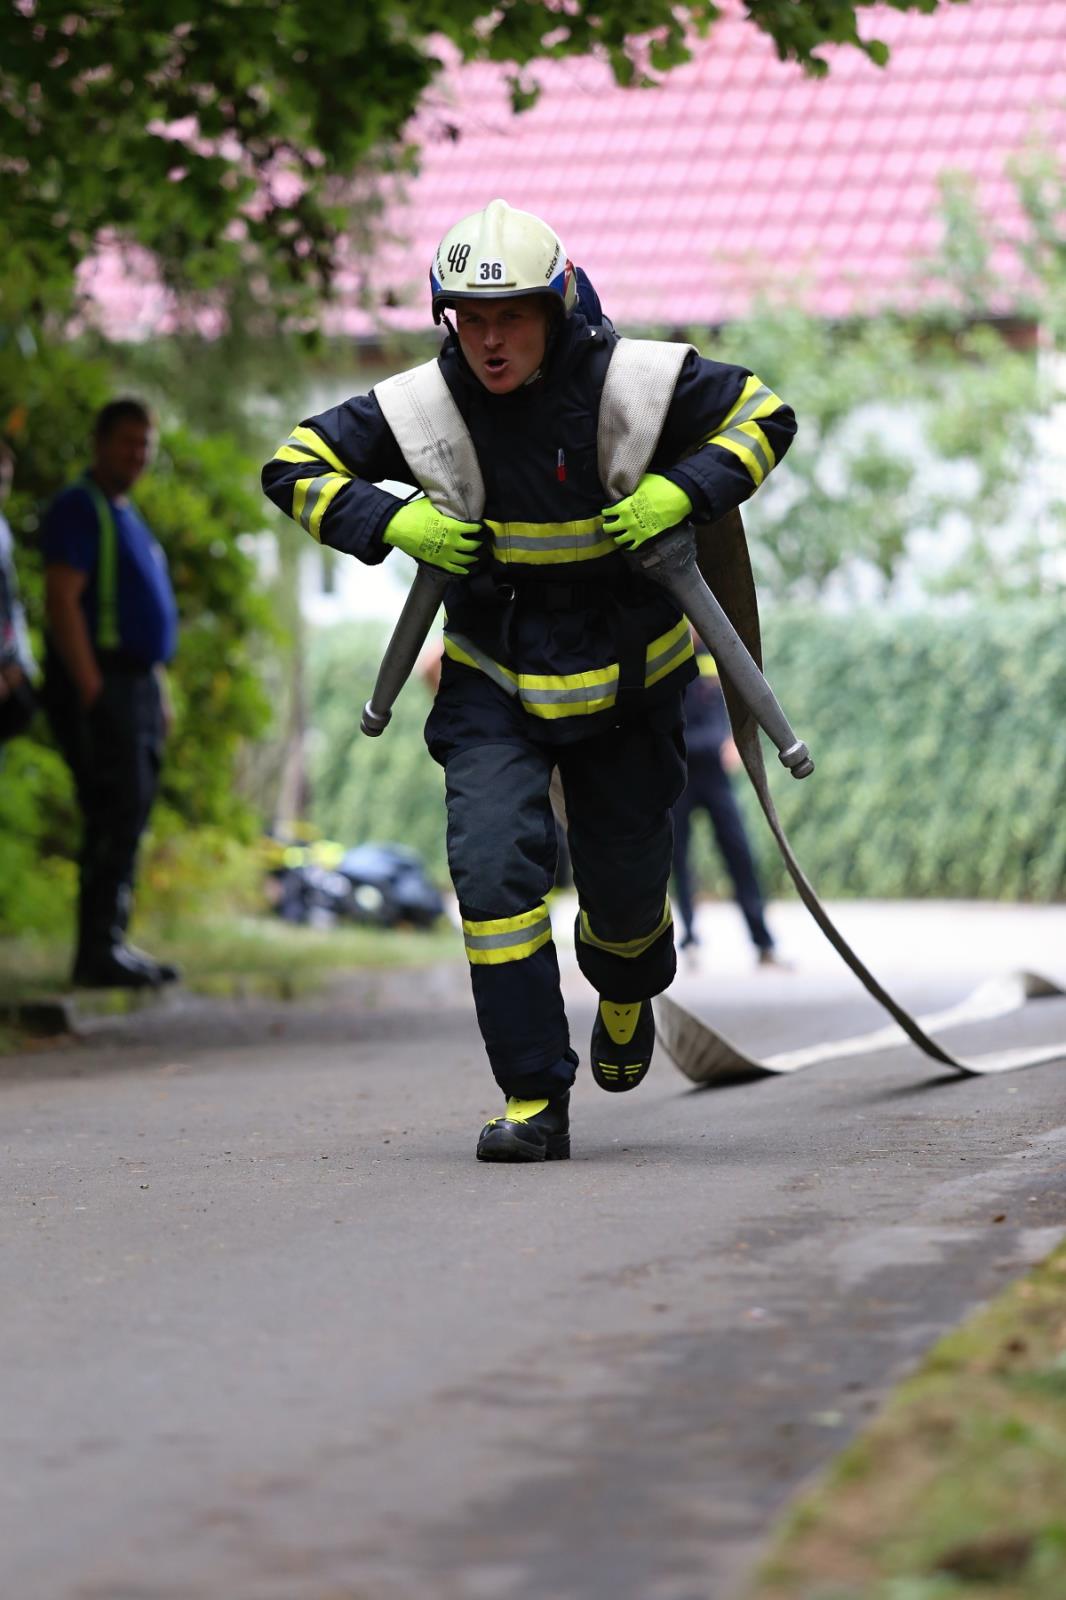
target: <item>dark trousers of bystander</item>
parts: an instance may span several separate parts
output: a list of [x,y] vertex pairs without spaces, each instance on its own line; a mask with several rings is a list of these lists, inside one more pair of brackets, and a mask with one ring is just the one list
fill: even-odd
[[84,825],[79,862],[79,905],[76,968],[123,944],[131,910],[138,849],[158,788],[164,735],[160,690],[153,671],[117,658],[103,662],[104,688],[89,712],[81,707],[71,680],[53,653],[46,663],[43,702],[60,749],[71,770]]
[[744,825],[728,774],[724,770],[718,751],[696,751],[688,753],[688,785],[674,808],[674,846],[673,867],[675,895],[682,929],[682,946],[695,942],[694,918],[695,880],[690,858],[692,818],[696,810],[705,810],[734,888],[735,899],[745,919],[753,943],[759,951],[771,951],[774,943],[764,920],[764,903]]

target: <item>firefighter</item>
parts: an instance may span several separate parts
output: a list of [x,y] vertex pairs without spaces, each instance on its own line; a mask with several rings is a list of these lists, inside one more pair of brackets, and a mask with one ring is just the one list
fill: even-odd
[[671,811],[685,784],[682,692],[696,673],[688,624],[664,591],[631,571],[624,554],[689,518],[710,522],[748,498],[785,452],[796,428],[792,411],[748,371],[687,354],[648,470],[632,495],[608,505],[596,458],[599,399],[617,336],[608,322],[591,323],[578,307],[579,287],[590,293],[551,226],[496,199],[449,230],[434,255],[430,274],[433,317],[448,329],[437,363],[475,446],[487,496],[480,524],[438,513],[427,496],[404,501],[375,485],[383,478],[418,484],[418,468],[405,460],[372,390],[300,423],[263,470],[264,492],[320,542],[374,565],[396,547],[449,573],[441,684],[425,728],[430,754],[445,768],[449,865],[459,902],[479,1027],[505,1108],[482,1128],[476,1154],[482,1161],[527,1162],[569,1156],[569,1094],[578,1064],[564,1009],[546,896],[553,884],[556,844],[548,789],[554,768],[562,779],[577,900],[576,950],[579,966],[599,997],[589,1056],[598,1086],[616,1093],[636,1088],[650,1067],[654,1042],[651,999],[671,984],[676,964],[668,889],[672,847]]

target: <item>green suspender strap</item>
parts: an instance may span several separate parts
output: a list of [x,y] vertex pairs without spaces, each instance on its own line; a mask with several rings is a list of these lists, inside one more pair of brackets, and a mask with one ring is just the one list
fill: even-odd
[[96,643],[101,650],[112,650],[119,648],[120,640],[118,625],[118,553],[117,534],[110,504],[94,481],[86,476],[82,480],[92,499],[97,513],[99,528],[99,546],[97,576],[97,616]]

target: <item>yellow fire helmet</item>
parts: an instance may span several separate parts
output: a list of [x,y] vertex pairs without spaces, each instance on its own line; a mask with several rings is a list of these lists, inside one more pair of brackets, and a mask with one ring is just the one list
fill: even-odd
[[444,310],[462,301],[547,294],[559,299],[565,315],[569,315],[577,301],[577,288],[573,267],[556,232],[536,215],[512,208],[503,199],[494,199],[482,210],[465,217],[449,230],[435,252],[430,274],[433,320],[440,323]]

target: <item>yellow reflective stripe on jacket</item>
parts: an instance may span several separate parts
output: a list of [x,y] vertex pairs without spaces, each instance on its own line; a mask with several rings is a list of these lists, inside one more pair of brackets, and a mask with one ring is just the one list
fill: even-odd
[[351,470],[334,452],[325,442],[318,433],[308,427],[301,425],[293,429],[292,433],[281,448],[301,448],[310,451],[314,457],[327,463],[339,472],[352,477]]
[[738,457],[746,467],[757,487],[776,464],[776,457],[765,433],[758,425],[757,419],[771,415],[782,406],[781,400],[754,375],[747,379],[738,401],[716,429],[701,442],[721,446]]
[[[709,442],[723,448],[738,457],[746,468],[757,488],[774,465],[774,458],[764,434],[752,423],[714,435]],[[747,432],[753,428],[758,437],[754,438]]]
[[515,696],[518,692],[518,675],[496,662],[463,636],[445,631],[444,639],[444,653],[457,662],[483,672],[507,693]]
[[[548,720],[575,715],[591,714],[610,708],[616,703],[619,673],[618,662],[581,672],[551,675],[516,673],[497,662],[462,635],[446,630],[444,638],[444,653],[455,661],[484,672],[510,695],[517,695],[528,714]],[[647,646],[644,685],[647,689],[661,680],[693,655],[694,649],[687,621],[683,619]]]
[[292,515],[313,537],[321,541],[321,523],[325,512],[337,493],[352,481],[350,473],[330,473],[316,477],[298,480],[294,487]]
[[287,440],[275,453],[272,459],[288,463],[302,463],[309,462],[313,463],[321,459],[303,446],[296,447]]
[[462,925],[468,961],[473,965],[496,965],[526,959],[552,939],[550,914],[542,901],[536,907],[512,917],[483,920],[463,919]]
[[617,552],[612,538],[603,532],[601,516],[576,521],[536,523],[486,521],[493,533],[495,554],[501,562],[519,564],[560,564],[597,559]]
[[592,931],[587,914],[583,909],[580,914],[579,935],[582,942],[617,956],[627,959],[633,959],[642,955],[666,930],[672,923],[672,913],[669,900],[667,898],[662,916],[656,927],[647,935],[626,941],[610,941],[600,938]]
[[697,664],[700,675],[718,680],[719,674],[715,658],[708,652],[697,654]]
[[683,662],[691,658],[695,652],[688,621],[684,617],[675,627],[648,646],[645,677],[645,688],[650,687],[671,673]]

